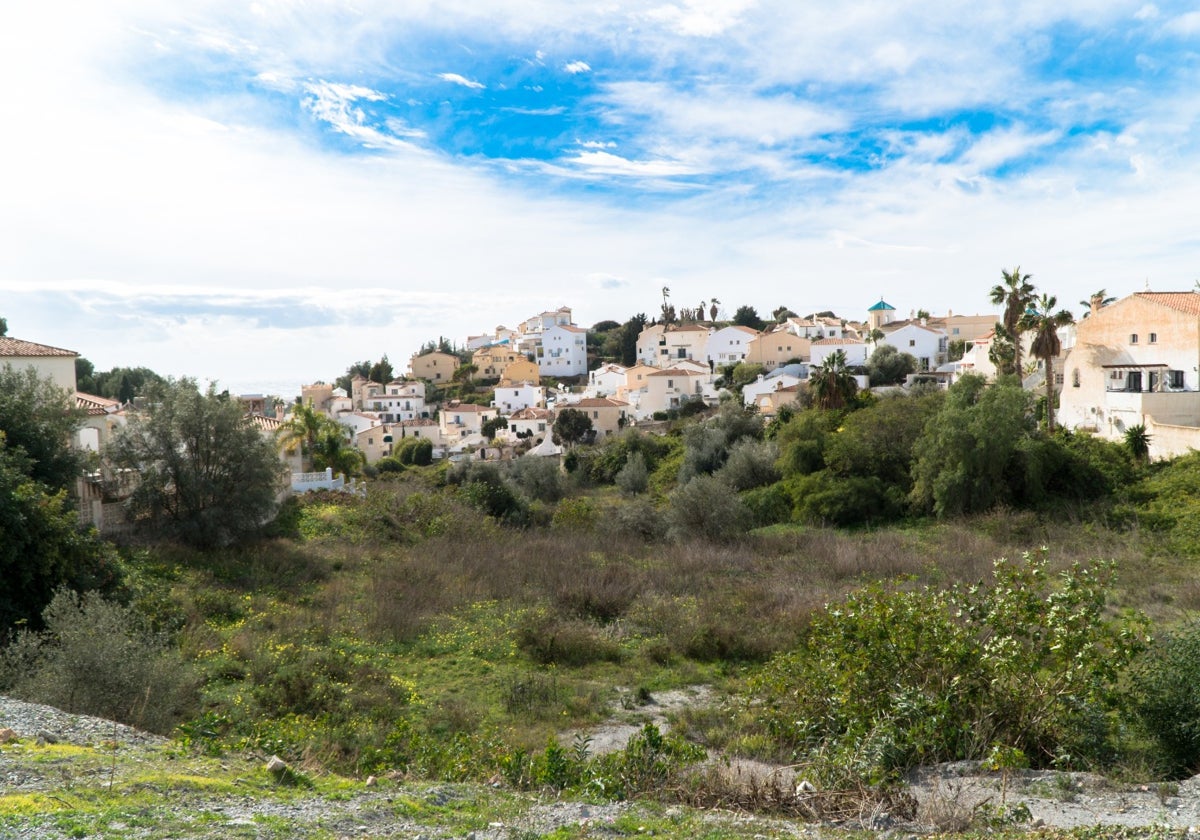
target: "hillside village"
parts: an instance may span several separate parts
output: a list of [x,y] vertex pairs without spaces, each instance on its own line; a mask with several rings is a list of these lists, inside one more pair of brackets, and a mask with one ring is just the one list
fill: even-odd
[[[410,440],[428,441],[434,458],[504,460],[562,454],[551,432],[557,415],[568,407],[584,413],[590,422],[589,441],[610,437],[631,426],[652,430],[671,417],[715,406],[724,398],[737,398],[769,419],[802,395],[812,373],[833,360],[853,372],[860,388],[871,387],[864,366],[881,347],[911,356],[912,373],[887,390],[920,384],[945,388],[967,373],[996,378],[997,317],[989,315],[931,315],[923,310],[902,318],[893,305],[881,298],[855,319],[824,313],[801,317],[781,309],[775,322],[760,329],[716,319],[718,311],[684,310],[680,318],[664,303],[663,319],[647,322],[637,335],[632,365],[602,357],[603,335],[575,323],[569,306],[539,313],[510,328],[503,326],[467,338],[461,351],[450,345],[413,354],[403,375],[379,383],[355,373],[348,390],[320,381],[305,386],[290,407],[284,399],[257,394],[238,397],[263,436],[276,436],[296,405],[307,406],[345,427],[347,443],[362,453],[364,464],[375,465]],[[1083,317],[1058,329],[1061,352],[1051,363],[1062,426],[1116,441],[1137,424],[1149,432],[1152,458],[1169,458],[1200,446],[1200,292],[1145,292],[1117,300],[1094,298]],[[72,392],[86,417],[75,441],[80,448],[99,454],[135,406],[76,391],[75,352],[10,337],[0,337],[0,360],[15,367],[30,366]],[[103,527],[119,520],[119,481],[97,474],[79,481],[81,517]],[[299,451],[280,451],[293,476],[292,490],[353,486],[352,477],[306,472]],[[1047,385],[1043,361],[1030,352],[1030,335],[1023,335],[1023,387],[1043,395]]]

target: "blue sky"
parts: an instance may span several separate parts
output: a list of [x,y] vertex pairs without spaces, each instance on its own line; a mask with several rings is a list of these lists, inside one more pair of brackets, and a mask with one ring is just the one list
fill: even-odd
[[990,312],[986,293],[1004,268],[1020,264],[1041,288],[1073,308],[1093,291],[1185,290],[1195,285],[1200,185],[1200,14],[1181,4],[1130,2],[762,2],[723,0],[577,3],[534,0],[407,2],[48,2],[7,13],[0,44],[8,113],[0,147],[0,309],[13,335],[78,350],[102,368],[131,364],[228,382],[330,379],[354,361],[383,355],[401,364],[422,341],[441,335],[456,339],[566,304],[583,324],[657,310],[665,284],[679,306],[719,298],[724,308],[824,310],[857,319],[881,295],[900,310]]

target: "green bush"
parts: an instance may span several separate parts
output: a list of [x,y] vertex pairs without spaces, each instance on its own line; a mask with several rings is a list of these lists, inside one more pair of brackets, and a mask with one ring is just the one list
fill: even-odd
[[753,527],[760,527],[789,522],[792,517],[792,499],[786,487],[780,483],[750,490],[741,494],[741,500],[750,513]]
[[749,512],[736,493],[728,484],[713,476],[701,475],[682,485],[671,494],[667,516],[669,535],[675,540],[703,539],[716,542],[732,540],[744,533],[750,525]]
[[879,781],[920,763],[982,758],[994,747],[1020,749],[1036,767],[1086,765],[1110,760],[1117,729],[1118,677],[1139,650],[1140,620],[1113,620],[1104,613],[1112,576],[1112,566],[1073,567],[1055,584],[1047,573],[1045,555],[1025,555],[1020,562],[997,561],[989,588],[901,591],[873,587],[853,594],[814,619],[800,649],[775,659],[755,682],[751,699],[764,703],[766,731],[788,761],[816,761],[827,783],[844,783],[850,779]]
[[1130,704],[1137,718],[1163,751],[1168,761],[1167,770],[1177,777],[1189,776],[1200,770],[1200,623],[1195,622],[1155,640],[1131,670],[1129,685]]
[[152,631],[135,611],[90,592],[82,596],[65,589],[57,592],[44,613],[45,632],[22,632],[0,657],[0,690],[31,702],[45,703],[73,713],[103,717],[167,735],[198,703],[198,677],[162,635]]
[[556,459],[532,456],[519,458],[511,464],[510,471],[511,476],[524,495],[531,500],[552,503],[561,499],[564,493],[563,478],[559,463]]
[[778,447],[774,442],[743,438],[737,442],[730,448],[726,462],[719,472],[718,476],[736,490],[743,491],[772,484],[778,481],[781,475],[776,465],[778,458]]
[[810,475],[796,477],[785,484],[793,500],[795,518],[809,523],[844,527],[868,523],[885,522],[899,517],[903,511],[903,500],[898,488],[890,487],[877,477],[839,477],[823,471]]
[[644,493],[649,485],[649,473],[645,459],[641,452],[631,452],[627,457],[626,463],[616,475],[614,482],[618,488],[628,495],[633,495]]

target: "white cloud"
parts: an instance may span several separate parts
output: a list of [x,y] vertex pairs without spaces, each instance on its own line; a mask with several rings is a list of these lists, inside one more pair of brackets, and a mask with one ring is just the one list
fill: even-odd
[[468,88],[479,90],[485,89],[485,85],[477,81],[471,80],[457,73],[440,73],[437,78]]
[[1134,15],[1135,19],[1140,20],[1148,20],[1157,18],[1159,14],[1159,10],[1155,4],[1148,3],[1139,8],[1139,9]]
[[618,114],[630,113],[652,117],[659,127],[688,137],[735,138],[757,142],[763,136],[770,136],[775,143],[803,139],[847,127],[846,118],[834,109],[801,101],[791,94],[764,95],[752,89],[720,85],[710,85],[694,92],[680,91],[665,83],[621,82],[605,86],[598,98]]
[[1189,36],[1200,33],[1200,11],[1192,11],[1173,18],[1166,24],[1165,29],[1173,34],[1184,36]]
[[563,68],[566,73],[575,74],[590,72],[591,68],[586,62],[579,60],[566,63]]
[[754,5],[753,0],[685,0],[682,5],[670,4],[655,7],[645,13],[645,18],[664,25],[682,35],[709,38],[718,36],[738,23],[742,13]]

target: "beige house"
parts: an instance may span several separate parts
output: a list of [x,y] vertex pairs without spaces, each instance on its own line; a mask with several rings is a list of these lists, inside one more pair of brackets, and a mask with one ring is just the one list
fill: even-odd
[[494,345],[476,350],[472,357],[472,363],[478,368],[474,378],[485,380],[499,380],[508,365],[518,360],[525,360],[525,357],[514,349],[506,345]]
[[498,408],[464,403],[454,400],[442,406],[438,416],[442,436],[449,446],[456,441],[463,444],[482,442],[482,426],[484,421],[499,416]]
[[397,445],[406,438],[417,438],[430,440],[435,449],[440,449],[445,445],[439,421],[427,418],[421,418],[396,423],[392,425],[393,447]]
[[783,405],[795,402],[800,395],[802,390],[806,386],[799,384],[795,384],[760,394],[755,397],[752,404],[758,408],[760,414],[765,418],[769,419],[774,417]]
[[808,360],[810,352],[811,339],[797,336],[783,325],[770,332],[761,334],[749,342],[747,355],[745,361],[749,364],[760,364],[767,372],[795,359]]
[[375,464],[381,459],[392,454],[395,441],[395,430],[392,425],[382,424],[362,429],[353,435],[353,446],[363,453],[367,464]]
[[1155,457],[1172,457],[1200,446],[1200,293],[1192,292],[1138,292],[1094,312],[1076,325],[1075,343],[1061,364],[1064,377],[1057,417],[1062,426],[1090,430],[1107,439],[1120,440],[1132,426],[1143,425],[1151,436],[1151,454]]
[[498,385],[500,387],[507,387],[522,383],[527,383],[535,386],[540,384],[540,371],[538,365],[523,357],[519,357],[504,367]]
[[460,359],[455,355],[438,351],[432,351],[427,353],[413,356],[410,361],[409,368],[409,378],[427,380],[434,383],[447,383],[451,381],[455,370],[461,365]]
[[712,381],[712,376],[707,370],[701,372],[680,366],[656,371],[648,376],[646,392],[639,401],[639,416],[649,416],[657,412],[680,408],[684,403],[703,398],[706,384]]
[[679,359],[707,359],[707,345],[710,331],[708,327],[697,324],[689,324],[674,326],[658,324],[644,328],[638,337],[636,345],[638,360],[645,364],[661,368],[670,367]]
[[72,394],[76,391],[75,361],[79,354],[73,351],[27,341],[6,336],[0,336],[0,367],[10,366],[15,370],[30,368],[36,371],[39,378],[53,380],[56,385]]
[[629,418],[628,412],[629,404],[624,401],[608,398],[588,398],[562,407],[576,409],[585,413],[590,420],[595,431],[597,440],[617,434],[623,427]]

